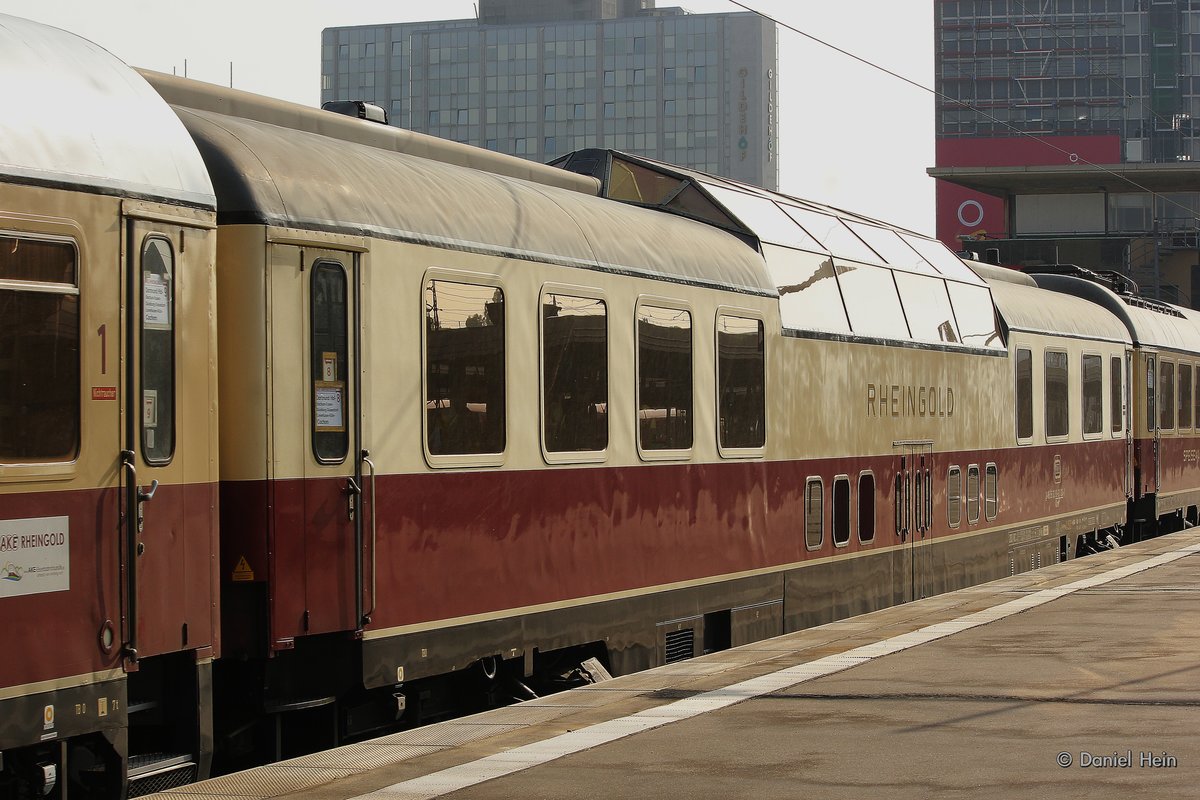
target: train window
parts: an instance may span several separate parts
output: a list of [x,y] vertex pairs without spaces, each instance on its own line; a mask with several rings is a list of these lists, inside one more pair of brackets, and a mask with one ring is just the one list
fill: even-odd
[[1102,356],[1091,354],[1082,355],[1081,386],[1083,430],[1084,434],[1100,434],[1103,429],[1103,391]]
[[1016,349],[1015,358],[1016,388],[1017,399],[1016,420],[1016,435],[1018,440],[1031,440],[1033,435],[1033,396],[1032,353],[1030,349]]
[[719,443],[722,448],[762,448],[765,443],[765,371],[764,326],[761,320],[719,314],[717,321],[718,381],[718,427]]
[[806,547],[810,550],[818,549],[823,544],[823,485],[820,478],[809,478],[806,484],[805,493],[805,535]]
[[913,478],[913,521],[912,526],[914,531],[919,531],[924,528],[923,519],[924,504],[922,499],[923,491],[923,482],[920,470],[915,470]]
[[1174,363],[1160,360],[1160,374],[1158,400],[1160,413],[1159,424],[1160,429],[1173,429],[1175,425],[1175,396]]
[[76,249],[71,242],[0,235],[0,461],[11,463],[33,463],[69,461],[78,453],[80,426],[79,292]]
[[927,525],[932,529],[932,517],[933,505],[932,500],[933,496],[932,483],[932,473],[930,469],[925,469],[925,517]]
[[1069,369],[1067,352],[1047,350],[1044,355],[1045,365],[1045,401],[1046,437],[1066,436],[1069,434],[1069,412],[1068,408],[1069,386]]
[[1191,365],[1181,363],[1178,367],[1178,406],[1177,419],[1179,428],[1192,428],[1192,402],[1193,380],[1192,374],[1193,370]]
[[976,524],[979,520],[980,480],[979,465],[970,465],[968,468],[966,490],[966,501],[967,519],[970,524]]
[[431,455],[502,454],[506,445],[506,370],[504,293],[498,287],[429,279],[425,293],[426,323],[426,433],[428,450]]
[[958,466],[951,466],[948,473],[947,484],[947,511],[948,523],[951,528],[958,528],[961,518],[961,494],[962,490],[961,471]]
[[1155,409],[1156,402],[1155,379],[1156,374],[1155,369],[1155,356],[1149,355],[1146,361],[1146,425],[1149,432],[1155,429],[1157,419]]
[[343,461],[347,454],[349,438],[347,423],[348,381],[348,313],[346,273],[342,265],[334,261],[317,261],[313,268],[310,280],[311,345],[310,352],[312,391],[312,445],[315,458],[323,464]]
[[693,380],[691,314],[683,309],[640,305],[637,310],[639,443],[643,450],[685,450],[692,447],[693,439],[692,405],[693,401]]
[[174,257],[170,242],[162,236],[149,236],[144,241],[141,254],[141,369],[142,400],[141,431],[143,457],[148,464],[164,464],[172,459],[175,440],[175,358]]
[[608,369],[607,306],[603,300],[547,292],[542,294],[542,354],[543,428],[545,447],[548,452],[579,452],[604,450],[608,444]]
[[848,476],[835,476],[833,488],[832,527],[833,542],[835,546],[846,546],[850,539],[850,510],[851,506],[850,493],[850,484]]
[[998,509],[998,472],[997,465],[993,463],[985,466],[984,492],[984,512],[986,520],[991,521],[997,517]]
[[1200,428],[1200,365],[1197,365],[1193,371],[1196,377],[1197,387],[1193,392],[1193,400],[1194,404],[1193,411],[1193,419],[1196,427]]
[[1123,427],[1123,363],[1121,357],[1113,357],[1110,361],[1110,404],[1111,432],[1115,434],[1120,433]]
[[904,530],[903,511],[904,507],[903,502],[903,477],[901,473],[897,473],[895,477],[894,486],[894,526],[896,535],[900,536]]
[[858,490],[858,507],[857,511],[858,533],[859,542],[868,542],[874,540],[875,530],[875,484],[874,475],[869,472],[864,472],[859,475]]

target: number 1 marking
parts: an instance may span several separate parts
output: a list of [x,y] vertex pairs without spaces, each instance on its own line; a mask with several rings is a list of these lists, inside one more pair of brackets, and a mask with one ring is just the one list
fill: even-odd
[[101,371],[102,375],[107,373],[106,364],[107,357],[106,334],[106,324],[101,324],[97,330],[97,334],[101,337]]

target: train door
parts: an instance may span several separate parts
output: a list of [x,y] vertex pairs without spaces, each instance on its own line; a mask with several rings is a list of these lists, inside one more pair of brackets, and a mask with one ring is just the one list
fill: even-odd
[[1147,353],[1145,360],[1145,380],[1140,390],[1144,392],[1145,423],[1147,428],[1148,439],[1142,448],[1139,461],[1141,468],[1141,485],[1138,494],[1147,495],[1156,493],[1159,482],[1160,443],[1159,414],[1158,361],[1155,355]]
[[1135,493],[1134,484],[1135,480],[1134,473],[1135,454],[1134,445],[1133,392],[1132,384],[1133,366],[1133,350],[1126,350],[1124,360],[1124,373],[1121,382],[1122,391],[1121,398],[1123,405],[1121,412],[1125,430],[1126,453],[1125,464],[1125,490],[1127,497],[1133,497]]
[[293,387],[299,375],[304,385],[295,401],[304,405],[292,421],[276,419],[276,439],[286,434],[278,428],[303,420],[305,446],[296,454],[300,467],[299,481],[288,480],[294,476],[277,475],[277,491],[288,485],[286,505],[302,519],[288,531],[280,529],[276,537],[293,536],[289,551],[304,563],[292,563],[286,574],[303,574],[303,594],[281,583],[274,588],[277,596],[290,593],[303,602],[298,633],[308,635],[361,629],[362,611],[362,572],[361,551],[364,511],[363,477],[360,348],[361,343],[360,260],[358,253],[307,247],[303,248],[276,246],[290,251],[300,266],[296,271],[285,270],[287,282],[297,281],[288,296],[300,300],[297,317],[302,323],[303,335],[290,342],[287,329],[274,324],[274,352],[289,349],[287,360],[295,366],[296,376],[276,378]]
[[209,229],[147,212],[140,217],[127,205],[125,221],[125,327],[121,345],[124,387],[124,448],[121,454],[125,495],[125,544],[122,561],[126,579],[123,636],[131,668],[146,657],[209,646],[214,642],[216,522],[216,429],[215,336],[212,312],[212,247]]
[[893,579],[893,597],[898,604],[929,596],[932,592],[932,552],[930,540],[932,513],[932,443],[927,441],[895,443],[894,450],[898,459],[893,481],[894,528],[897,546],[893,551],[892,569]]
[[190,219],[186,210],[127,202],[123,208],[124,322],[120,336],[123,426],[120,459],[123,495],[121,563],[122,571],[122,644],[128,673],[129,767],[127,775],[131,794],[148,785],[171,786],[207,775],[212,743],[211,666],[217,639],[217,502],[216,349],[211,215]]

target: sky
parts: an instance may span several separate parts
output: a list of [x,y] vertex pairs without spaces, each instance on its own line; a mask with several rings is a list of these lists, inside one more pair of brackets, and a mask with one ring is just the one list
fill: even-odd
[[[30,18],[69,30],[100,45],[133,66],[181,74],[197,79],[228,85],[232,61],[234,87],[309,105],[319,104],[321,30],[326,27],[475,17],[471,1],[361,0],[237,0],[40,0],[0,0],[0,13]],[[934,233],[934,181],[924,173],[934,159],[934,96],[785,29],[779,28],[779,95],[781,192],[822,202],[930,234]],[[912,0],[856,0],[844,3],[809,0],[746,0],[746,5],[932,89],[933,83],[933,3]],[[744,11],[727,0],[657,0],[660,7],[678,5],[699,14]],[[48,97],[48,113],[62,113]]]

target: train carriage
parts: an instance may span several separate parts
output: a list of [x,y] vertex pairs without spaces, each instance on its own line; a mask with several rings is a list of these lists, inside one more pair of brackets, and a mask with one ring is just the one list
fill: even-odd
[[[117,793],[124,784],[168,769],[192,779],[206,773],[211,749],[211,668],[219,652],[215,560],[217,541],[216,385],[214,299],[215,201],[203,163],[179,121],[138,76],[102,49],[64,32],[0,15],[0,66],[9,94],[0,125],[0,600],[5,622],[4,654],[0,661],[0,790],[27,781],[49,792]],[[45,98],[55,98],[71,115],[47,114]]]
[[[0,669],[0,797],[139,794],[206,775],[216,750],[224,770],[320,747],[744,643],[1052,563],[1118,541],[1131,520],[1140,536],[1197,518],[1200,340],[1195,313],[1136,301],[1075,277],[1022,275],[963,262],[933,239],[851,213],[614,151],[582,150],[548,166],[193,81],[129,69],[91,44],[45,27],[0,16],[0,71],[27,95],[0,124],[0,608],[12,623]],[[47,121],[33,97],[67,98],[85,124]]]

